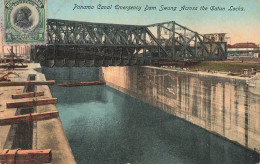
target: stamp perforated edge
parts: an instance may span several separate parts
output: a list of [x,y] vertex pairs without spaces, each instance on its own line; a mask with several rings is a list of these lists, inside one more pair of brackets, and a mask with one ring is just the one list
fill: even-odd
[[48,36],[47,33],[47,18],[48,14],[47,13],[48,9],[47,0],[44,0],[45,6],[45,33],[44,31],[45,35],[45,39],[44,42],[40,42],[28,43],[7,43],[5,39],[5,30],[4,26],[5,28],[4,15],[5,17],[4,12],[4,1],[6,0],[1,0],[0,2],[2,6],[1,11],[2,9],[1,24],[0,24],[2,39],[1,37],[3,45],[9,46],[18,45],[37,45],[35,46],[40,45],[46,45],[48,41],[47,36]]
[[3,14],[4,9],[4,5],[2,4],[4,4],[4,0],[1,0],[0,3],[2,7],[1,10],[1,20],[0,24],[1,32],[1,39],[2,45],[5,45],[4,36],[5,32],[4,31],[4,12]]

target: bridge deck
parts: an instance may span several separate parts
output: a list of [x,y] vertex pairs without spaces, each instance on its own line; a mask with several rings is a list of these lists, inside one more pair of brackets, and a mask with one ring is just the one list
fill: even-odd
[[63,20],[49,19],[47,22],[47,27],[48,41],[47,46],[36,46],[32,48],[33,54],[33,59],[43,65],[51,66],[93,66],[126,65],[150,65],[153,60],[165,60],[169,61],[190,60],[221,60],[226,59],[226,42],[203,42],[203,36],[173,21],[144,26],[136,25],[128,25],[110,24],[98,23],[82,22]]

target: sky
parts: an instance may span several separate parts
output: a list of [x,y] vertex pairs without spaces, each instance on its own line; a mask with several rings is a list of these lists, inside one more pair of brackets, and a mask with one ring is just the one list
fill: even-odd
[[[139,25],[145,25],[169,21],[174,21],[202,34],[209,33],[227,33],[227,36],[231,38],[228,43],[234,44],[240,42],[253,42],[260,45],[260,0],[48,0],[48,18],[57,19],[102,23],[130,24]],[[126,6],[141,6],[141,10],[116,10],[115,5]],[[169,7],[177,7],[176,11],[169,10],[159,11],[162,5]],[[197,7],[197,10],[180,10],[182,6],[189,7]],[[96,9],[99,4],[103,6],[112,6],[112,9]],[[242,9],[244,11],[227,11],[231,6]],[[156,7],[156,10],[152,10],[144,11],[146,5]],[[94,9],[78,9],[78,6],[94,6]],[[216,8],[225,8],[225,11],[215,11],[211,10],[212,5]],[[209,7],[206,11],[199,10],[201,6]]]

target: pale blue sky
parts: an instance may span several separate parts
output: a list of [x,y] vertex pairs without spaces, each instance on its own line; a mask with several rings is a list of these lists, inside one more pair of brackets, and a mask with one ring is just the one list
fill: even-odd
[[[226,32],[231,38],[232,43],[241,42],[255,42],[260,45],[260,4],[259,0],[130,0],[64,0],[48,0],[48,18],[84,21],[91,22],[106,23],[129,24],[145,25],[155,23],[167,21],[174,21],[200,33],[205,33]],[[203,5],[208,7],[215,6],[225,7],[226,11],[209,11],[178,11],[183,5],[193,7],[199,7]],[[119,11],[115,10],[114,6],[118,4],[124,6],[142,6],[141,11],[127,11],[123,10]],[[80,5],[92,5],[96,8],[92,10],[73,10],[75,4]],[[177,7],[177,11],[159,11],[160,5]],[[97,4],[108,5],[113,5],[111,10],[97,10]],[[227,11],[230,6],[238,7],[239,6],[243,7],[245,11],[241,11],[235,12]],[[146,5],[158,7],[155,11],[143,11]]]

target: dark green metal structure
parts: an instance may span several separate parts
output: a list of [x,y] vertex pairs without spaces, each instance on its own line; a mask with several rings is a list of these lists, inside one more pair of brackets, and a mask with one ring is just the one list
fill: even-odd
[[59,67],[66,66],[72,67],[73,66],[115,66],[150,65],[154,61],[181,61],[190,60],[194,61],[209,60],[225,60],[227,57],[226,42],[214,42],[207,38],[206,42],[204,37],[196,32],[189,29],[173,21],[169,22],[159,23],[145,26],[135,25],[108,24],[100,23],[81,22],[64,20],[48,19],[47,26],[48,42],[46,46],[34,46],[32,49],[32,58],[43,65],[51,67],[55,65]]

